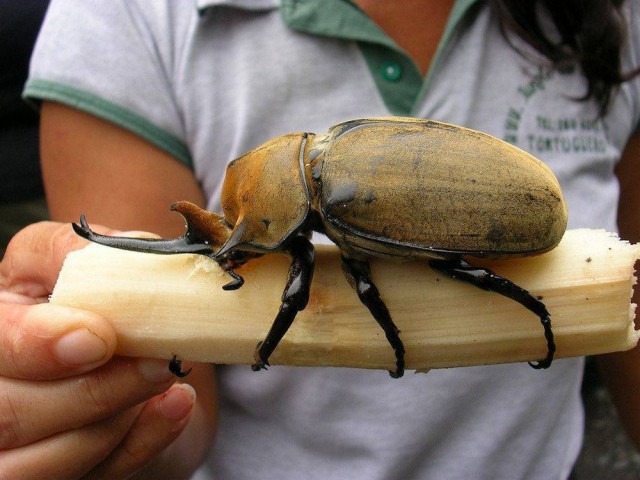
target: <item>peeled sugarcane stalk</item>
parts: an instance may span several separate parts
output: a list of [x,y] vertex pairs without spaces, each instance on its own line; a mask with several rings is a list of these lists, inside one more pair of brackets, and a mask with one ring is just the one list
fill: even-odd
[[[237,270],[247,283],[237,291],[223,291],[221,287],[230,280],[213,260],[197,255],[166,256],[129,252],[92,244],[68,255],[50,301],[95,312],[111,320],[118,335],[118,355],[181,359],[226,364],[253,364],[256,344],[264,338],[279,307],[289,264],[287,256],[269,255],[252,260]],[[402,263],[372,259],[372,276],[400,332],[405,346],[407,369],[425,369],[529,361],[544,358],[547,348],[539,318],[514,301],[443,276],[422,262]],[[631,245],[602,230],[569,230],[557,248],[543,255],[507,260],[473,260],[474,264],[488,267],[526,289],[545,303],[550,313],[557,347],[556,358],[588,355],[631,349],[640,337],[633,324],[635,305],[630,303],[634,276],[634,263],[640,256],[640,244]],[[338,249],[328,246],[318,246],[310,302],[297,318],[271,357],[271,365],[328,366],[393,369],[395,356],[382,331],[347,282],[341,270]]]

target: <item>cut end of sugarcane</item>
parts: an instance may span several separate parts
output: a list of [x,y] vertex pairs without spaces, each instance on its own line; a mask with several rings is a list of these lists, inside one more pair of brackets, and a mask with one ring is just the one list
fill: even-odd
[[[230,279],[216,262],[200,255],[179,255],[167,256],[128,252],[92,244],[68,255],[50,301],[99,313],[112,322],[118,336],[118,355],[180,359],[223,364],[252,364],[256,344],[265,337],[278,310],[290,263],[285,255],[267,255],[250,261],[237,271],[246,280],[243,287],[235,291],[221,290]],[[539,319],[520,305],[501,296],[445,277],[429,268],[426,262],[397,263],[375,259],[371,262],[372,276],[400,332],[405,346],[407,370],[425,371],[436,368],[532,361],[545,357],[546,345]],[[474,264],[486,266],[523,287],[542,300],[550,311],[557,348],[556,358],[592,355],[630,349],[638,343],[640,334],[634,327],[635,305],[631,303],[631,293],[636,281],[633,265],[640,256],[640,248],[602,230],[570,230],[555,250],[538,256],[503,260],[470,259]],[[384,334],[342,275],[339,250],[334,246],[317,246],[315,273],[308,307],[300,313],[270,359],[272,365],[352,367],[393,370],[395,358]]]

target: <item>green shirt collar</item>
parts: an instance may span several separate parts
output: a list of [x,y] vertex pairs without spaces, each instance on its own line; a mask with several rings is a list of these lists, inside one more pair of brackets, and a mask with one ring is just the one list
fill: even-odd
[[[281,0],[282,15],[284,23],[290,28],[307,33],[324,36],[340,38],[357,41],[376,43],[398,51],[398,48],[390,38],[350,0]],[[459,22],[465,14],[478,0],[456,0],[444,31],[441,46],[447,42]]]
[[278,8],[280,5],[280,0],[195,0],[196,8],[201,12],[211,7],[222,6],[251,10],[268,10]]
[[314,35],[345,39],[354,41],[376,43],[393,49],[397,48],[395,44],[379,27],[354,4],[347,0],[282,0],[281,8],[283,21],[289,28]]

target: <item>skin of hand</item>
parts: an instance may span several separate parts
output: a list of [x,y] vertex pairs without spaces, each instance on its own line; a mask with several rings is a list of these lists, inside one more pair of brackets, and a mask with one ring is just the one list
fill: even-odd
[[[188,384],[175,384],[176,378],[168,372],[166,361],[115,357],[116,335],[108,321],[90,312],[46,303],[67,253],[83,246],[87,243],[75,235],[68,224],[44,222],[29,226],[13,238],[0,265],[0,405],[0,479],[73,478],[123,478],[139,470],[177,438],[187,424],[194,410],[195,392]],[[116,233],[97,227],[106,234]]]

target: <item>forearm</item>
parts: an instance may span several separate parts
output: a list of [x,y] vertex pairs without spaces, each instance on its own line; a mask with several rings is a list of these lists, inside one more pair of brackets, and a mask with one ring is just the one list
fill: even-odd
[[[633,442],[637,450],[640,452],[640,345],[633,349],[622,352],[617,352],[596,357],[601,375],[608,389],[621,421],[629,437]],[[632,300],[636,305],[640,305],[640,290],[637,285]],[[636,330],[640,326],[637,317],[639,311],[636,309]],[[640,267],[640,261],[636,266],[636,273]]]
[[[640,450],[640,346],[630,351],[604,355],[597,359],[604,379],[609,389],[619,415],[629,435],[638,450]],[[620,185],[620,198],[618,212],[618,219],[619,231],[621,238],[634,242],[640,242],[640,215],[636,207],[640,202],[640,133],[636,133],[628,142],[616,171]],[[640,305],[640,287],[636,285],[633,301],[636,305]],[[637,316],[640,310],[636,310],[636,328],[640,327]],[[640,261],[636,266],[636,272],[640,267]]]
[[[640,364],[640,350],[637,346],[633,350],[598,356],[599,367],[605,382],[611,394],[612,399],[622,423],[629,437],[633,442],[637,450],[640,451],[640,393],[638,389],[640,382],[640,375],[637,371]],[[624,374],[618,374],[622,370],[626,370]]]
[[178,200],[189,200],[201,206],[205,203],[204,196],[191,170],[169,155],[133,134],[92,116],[60,105],[45,102],[42,107],[41,122],[41,150],[43,177],[51,219],[65,222],[77,221],[82,212],[93,222],[122,230],[140,230],[171,237],[183,233],[184,223],[181,217],[170,212],[170,206]]

